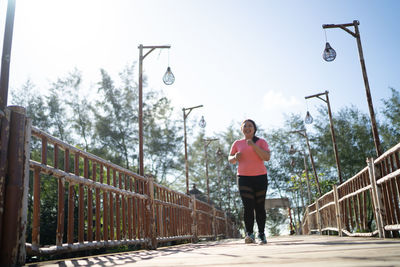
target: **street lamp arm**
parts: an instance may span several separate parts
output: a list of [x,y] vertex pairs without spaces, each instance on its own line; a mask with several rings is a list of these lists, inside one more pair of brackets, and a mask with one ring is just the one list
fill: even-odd
[[157,46],[141,46],[146,49],[147,48],[155,48],[153,49],[162,48],[171,48],[171,45],[161,45]]
[[142,60],[149,54],[156,49],[154,48],[151,49],[151,50],[147,52],[143,57],[142,55]]
[[324,99],[319,96],[323,95],[327,96],[328,92],[329,91],[324,91],[326,92],[321,93],[308,96],[305,97],[305,99],[307,99],[311,98],[316,97],[325,102],[326,103],[328,102]]
[[182,108],[185,110],[191,110],[197,108],[203,107],[203,105],[199,105],[197,106],[186,108]]
[[325,102],[326,103],[327,103],[326,99],[324,99],[319,96],[317,98]]
[[353,32],[347,28],[343,26],[339,26],[339,27],[351,35],[355,38],[357,38],[358,37],[356,33]]
[[[193,109],[203,107],[203,105],[199,105],[197,106],[196,106],[188,108],[184,108],[182,109],[184,113],[184,118],[185,120]],[[189,110],[187,114],[186,111],[186,110]]]
[[149,54],[154,50],[160,48],[160,49],[164,48],[168,48],[168,49],[172,46],[168,45],[152,46],[147,46],[139,45],[138,48],[141,49],[151,49],[151,50],[147,52],[144,56],[141,57],[141,61],[142,60]]
[[205,147],[209,147],[208,146],[212,141],[216,141],[219,139],[215,138],[213,139],[203,139],[203,140],[205,143]]
[[354,23],[338,24],[323,24],[322,27],[323,29],[332,28],[340,28],[342,29],[351,35],[355,38],[357,38],[357,34],[348,29],[347,27],[356,26],[354,25],[359,25],[359,21],[356,20],[352,22]]
[[343,26],[341,27],[345,27],[354,26],[355,24],[359,25],[359,21],[355,20],[351,23],[339,24],[323,24],[322,27],[323,29],[330,28],[337,28]]

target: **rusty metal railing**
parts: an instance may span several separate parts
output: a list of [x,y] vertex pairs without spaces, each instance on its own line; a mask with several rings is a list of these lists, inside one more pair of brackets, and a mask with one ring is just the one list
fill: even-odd
[[316,202],[308,206],[303,219],[303,233],[308,234],[313,232],[336,231],[339,235],[356,236],[363,236],[398,237],[400,228],[400,194],[400,163],[399,159],[400,151],[400,143],[375,160],[371,159],[367,159],[367,166],[354,176],[339,186],[334,186],[332,190],[316,200]]
[[[232,222],[227,217],[225,212],[216,209],[210,205],[185,194],[174,191],[162,185],[155,183],[152,177],[144,177],[101,158],[72,146],[32,126],[32,139],[34,145],[40,152],[41,162],[30,160],[28,164],[33,175],[32,236],[32,243],[26,243],[27,255],[54,254],[126,245],[139,244],[149,248],[156,248],[159,243],[180,240],[195,241],[200,238],[206,238],[229,237],[233,235]],[[54,235],[54,244],[43,246],[40,241],[41,203],[41,180],[56,180],[57,184],[57,215],[57,229]],[[32,153],[40,153],[33,149]]]

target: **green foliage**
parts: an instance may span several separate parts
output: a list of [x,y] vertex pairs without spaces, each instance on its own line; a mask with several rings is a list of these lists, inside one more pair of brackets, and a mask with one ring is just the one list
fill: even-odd
[[400,140],[400,92],[394,89],[395,88],[390,88],[392,94],[390,98],[386,100],[383,100],[384,106],[381,112],[385,115],[385,119],[383,122],[379,132],[382,137],[382,147],[383,151],[385,151],[396,145]]
[[[355,106],[350,107],[346,107],[339,111],[337,115],[333,115],[333,121],[339,158],[341,167],[343,181],[346,181],[366,166],[365,162],[366,158],[375,156],[374,144],[371,132],[370,122],[368,116],[360,112]],[[327,175],[327,179],[339,182],[338,178],[330,128],[329,120],[326,109],[319,109],[319,115],[315,120],[314,127],[317,133],[313,135],[313,146],[317,148],[319,153],[315,154],[316,161],[318,161],[323,170]]]
[[281,209],[277,208],[273,208],[275,209],[271,209],[267,210],[267,214],[266,227],[268,231],[271,236],[279,236],[281,233],[281,227],[287,220],[287,214],[283,214]]
[[[144,143],[146,153],[145,157],[146,163],[146,170],[154,175],[159,183],[168,184],[167,178],[172,177],[181,172],[183,168],[181,157],[177,156],[181,152],[183,141],[183,136],[175,133],[182,132],[182,122],[173,119],[173,110],[170,101],[165,97],[161,97],[151,105],[147,111],[145,123],[145,135],[151,138],[146,138]],[[155,92],[153,98],[157,95]]]
[[[118,83],[104,70],[100,70],[101,78],[96,87],[97,94],[82,88],[82,77],[79,71],[75,70],[51,84],[47,95],[41,95],[29,80],[17,91],[13,91],[12,98],[13,104],[25,106],[34,126],[67,142],[117,164],[137,172],[138,166],[138,86],[135,80],[135,64],[128,66],[120,73]],[[294,220],[301,221],[302,206],[314,201],[318,194],[317,186],[310,160],[310,152],[313,156],[322,194],[332,190],[332,185],[338,183],[338,179],[328,116],[326,107],[322,106],[312,125],[305,127],[302,114],[291,114],[286,116],[283,127],[266,131],[259,126],[258,135],[267,140],[271,150],[271,159],[267,164],[269,183],[267,198],[290,197]],[[184,192],[186,188],[183,141],[183,124],[181,116],[177,117],[169,99],[159,92],[146,88],[143,92],[144,157],[145,173],[151,173],[159,183]],[[204,131],[196,132],[193,121],[187,121],[189,174],[190,188],[194,183],[205,196],[207,192],[205,165],[204,138],[219,138],[207,146],[208,172],[211,201],[235,219],[237,225],[242,225],[242,205],[237,186],[236,175],[237,166],[229,163],[227,159],[232,143],[236,140],[242,138],[238,121],[231,124],[224,132],[216,133],[212,136],[205,136]],[[343,179],[347,180],[366,166],[365,158],[376,156],[371,131],[369,116],[352,106],[343,108],[332,115]],[[54,237],[47,233],[55,233],[57,181],[43,176],[41,180],[42,189],[41,194],[41,243],[46,244],[54,244]],[[383,149],[386,150],[400,141],[400,93],[391,87],[392,96],[383,101],[384,105],[382,112],[384,116],[379,128]],[[276,235],[281,234],[279,225],[285,222],[286,215],[276,210],[268,212],[267,226],[271,234]],[[33,140],[31,158],[39,162],[41,153],[38,149],[37,141]],[[307,146],[305,137],[292,131],[306,129],[310,145],[310,151]],[[306,167],[308,171],[311,201],[308,197]],[[292,144],[296,152],[292,156],[288,153]],[[369,214],[369,222],[373,225],[373,216]],[[29,192],[30,206],[33,192]],[[219,148],[222,155],[215,154]],[[49,148],[49,159],[53,152]],[[31,210],[27,218],[32,219]]]
[[136,125],[137,121],[137,111],[135,105],[134,89],[132,84],[129,79],[125,79],[126,83],[120,88],[115,86],[113,81],[109,75],[105,70],[101,70],[102,79],[99,85],[98,93],[99,97],[92,110],[95,118],[95,124],[96,140],[98,144],[98,151],[102,151],[106,152],[105,158],[128,169],[132,169],[134,156],[136,153],[137,138],[138,134]]
[[40,94],[33,83],[29,80],[18,90],[11,91],[11,100],[14,105],[19,105],[25,107],[26,111],[28,117],[30,117],[32,121],[32,125],[41,129],[50,129],[50,123],[47,116],[48,110],[44,97]]

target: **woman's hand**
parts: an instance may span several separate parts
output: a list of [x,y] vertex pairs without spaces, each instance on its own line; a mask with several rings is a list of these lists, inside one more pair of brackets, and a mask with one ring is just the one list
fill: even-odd
[[247,139],[246,141],[249,146],[253,147],[254,150],[259,157],[264,161],[269,161],[270,159],[270,151],[265,150],[261,148],[257,145],[254,143],[252,139]]
[[246,142],[249,146],[254,146],[255,144],[252,139],[247,139]]
[[228,160],[230,163],[235,164],[238,162],[241,157],[241,152],[236,152],[235,154],[229,155]]

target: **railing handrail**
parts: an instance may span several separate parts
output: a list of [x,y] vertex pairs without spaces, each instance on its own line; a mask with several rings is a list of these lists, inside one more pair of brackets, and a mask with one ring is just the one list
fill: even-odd
[[[304,215],[302,226],[304,234],[313,231],[337,231],[340,235],[344,234],[350,236],[371,236],[378,235],[381,237],[398,237],[400,233],[400,193],[397,188],[400,183],[400,143],[387,151],[375,160],[371,159],[367,159],[367,166],[345,182],[340,185],[334,186],[334,190],[328,192],[309,205]],[[367,217],[368,211],[374,215],[372,219],[375,223],[377,229],[373,229]],[[325,204],[323,200],[333,192],[334,201]],[[323,206],[319,206],[319,201],[322,201]]]
[[368,167],[363,168],[361,171],[360,171],[344,182],[342,184],[338,185],[338,189],[339,189],[345,186],[350,183],[357,178],[363,173],[367,171],[368,169]]
[[374,164],[378,164],[380,162],[388,156],[400,150],[400,143],[398,143],[398,144],[391,148],[385,152],[380,156],[374,160]]
[[43,131],[38,128],[32,126],[32,135],[40,138],[45,137],[50,143],[60,145],[61,148],[67,149],[71,152],[80,154],[98,162],[104,165],[105,166],[110,167],[119,171],[125,174],[127,174],[136,178],[144,180],[147,180],[147,178],[139,175],[130,170],[113,163],[111,161],[102,159],[102,158],[95,155],[89,152],[87,152],[69,144]]
[[[224,211],[216,211],[214,206],[198,199],[194,199],[198,206],[189,204],[193,201],[192,197],[157,183],[149,176],[143,177],[129,170],[69,144],[33,126],[31,132],[34,137],[42,141],[42,151],[47,149],[48,144],[78,156],[78,165],[81,157],[106,168],[109,172],[113,171],[112,181],[119,180],[119,185],[108,184],[52,166],[48,165],[47,152],[44,164],[33,160],[29,160],[30,170],[38,169],[41,173],[51,175],[63,182],[68,182],[69,186],[78,185],[88,187],[87,191],[97,190],[90,200],[94,208],[97,204],[93,200],[102,198],[105,203],[114,201],[126,206],[133,200],[142,200],[146,202],[137,212],[137,223],[144,224],[140,231],[146,232],[135,239],[126,239],[126,236],[121,235],[121,239],[110,238],[93,241],[89,241],[85,237],[84,242],[68,243],[47,247],[39,247],[34,244],[27,244],[27,254],[48,254],[61,253],[103,247],[117,246],[123,244],[146,244],[150,242],[165,242],[188,239],[194,241],[198,238],[214,238],[221,235],[230,236],[226,229],[234,230],[231,225],[224,225],[231,222]],[[150,187],[139,193],[131,191],[122,185],[121,174],[125,176],[124,183],[128,183],[132,186],[133,180],[141,181]],[[110,217],[111,220],[116,220],[115,225],[109,230],[114,232],[120,223],[125,226],[132,215],[122,214],[123,218]],[[147,235],[152,233],[146,231],[156,231],[152,237]],[[146,212],[148,219],[142,216],[142,212]],[[95,216],[107,216],[101,212]],[[193,229],[189,232],[182,229]],[[98,168],[93,163],[92,168]],[[150,188],[155,192],[150,194]],[[127,235],[126,230],[121,233]],[[197,220],[192,220],[194,215]],[[194,225],[182,225],[186,223]],[[96,176],[92,178],[101,179]],[[43,148],[43,141],[46,147]],[[105,169],[101,169],[104,174]],[[148,222],[152,225],[147,226]],[[115,171],[119,173],[117,176]]]

